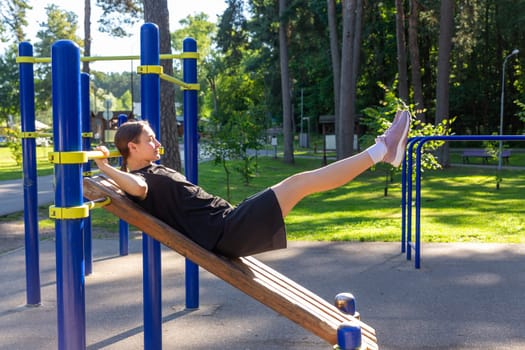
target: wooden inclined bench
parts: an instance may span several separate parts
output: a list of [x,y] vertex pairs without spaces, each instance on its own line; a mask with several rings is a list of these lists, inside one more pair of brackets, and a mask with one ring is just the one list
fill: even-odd
[[354,321],[360,324],[362,332],[362,349],[378,350],[377,340],[374,329],[351,316],[343,313],[333,305],[259,261],[253,257],[245,257],[234,259],[229,259],[215,254],[201,247],[163,222],[150,215],[126,197],[120,189],[111,181],[103,177],[84,178],[84,196],[91,200],[110,197],[111,202],[105,209],[133,225],[161,243],[177,252],[238,289],[333,345],[337,344],[337,328],[343,321]]
[[[482,149],[465,149],[462,153],[462,157],[463,163],[469,163],[470,158],[482,158],[483,165],[484,164],[488,164],[489,159],[493,158],[493,155],[489,154],[486,150]],[[502,160],[504,164],[509,164],[509,159],[511,154],[511,150],[502,150],[501,157],[502,155]]]

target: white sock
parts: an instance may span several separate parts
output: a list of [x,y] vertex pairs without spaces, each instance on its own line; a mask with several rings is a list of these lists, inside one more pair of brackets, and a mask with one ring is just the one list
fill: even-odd
[[387,152],[387,148],[383,141],[378,141],[377,143],[371,146],[365,150],[369,155],[375,164],[376,163],[381,162],[385,156]]

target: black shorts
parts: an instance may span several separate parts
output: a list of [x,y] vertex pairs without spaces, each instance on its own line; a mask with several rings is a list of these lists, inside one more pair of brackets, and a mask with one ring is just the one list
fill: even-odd
[[242,202],[229,213],[225,219],[224,232],[214,249],[216,253],[230,257],[234,257],[247,256],[272,250],[286,248],[286,233],[285,226],[280,207],[274,192],[269,188],[248,198]]

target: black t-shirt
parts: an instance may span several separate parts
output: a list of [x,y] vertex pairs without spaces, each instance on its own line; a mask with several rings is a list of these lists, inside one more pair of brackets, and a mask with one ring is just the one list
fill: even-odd
[[144,201],[130,195],[133,200],[148,212],[182,233],[206,249],[212,250],[224,232],[224,218],[233,208],[228,202],[221,198],[209,194],[200,187],[193,184],[186,180],[185,176],[174,170],[158,164],[152,164],[133,173],[143,177],[148,185],[148,192]]

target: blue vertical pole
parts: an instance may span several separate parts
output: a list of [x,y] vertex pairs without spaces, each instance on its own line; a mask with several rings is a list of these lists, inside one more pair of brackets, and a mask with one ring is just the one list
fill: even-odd
[[[56,254],[58,345],[58,349],[85,349],[86,345],[85,326],[85,296],[82,229],[83,219],[57,218],[55,223],[56,237]],[[78,46],[69,40],[59,40],[52,47],[52,86],[54,152],[78,152],[82,150],[81,135],[80,104],[80,51]],[[56,184],[55,199],[55,207],[60,208],[69,208],[82,205],[83,201],[82,180],[82,164],[55,164],[55,180]]]
[[[127,222],[119,218],[119,252],[121,256],[128,255],[129,251],[129,226]],[[118,126],[120,127],[123,123],[127,122],[128,117],[124,114],[120,114],[118,117]],[[122,162],[122,159],[119,161]]]
[[[184,117],[184,149],[185,155],[184,159],[185,167],[185,174],[188,180],[194,184],[198,184],[198,143],[197,120],[198,109],[197,102],[197,90],[189,89],[185,89],[183,93]],[[199,273],[198,266],[190,260],[186,258],[186,307],[190,309],[199,307]],[[197,83],[197,58],[183,57],[183,82],[193,84]],[[197,53],[197,42],[192,38],[186,38],[183,42],[183,53]]]
[[[143,263],[144,315],[144,334],[145,350],[162,349],[162,324],[161,301],[161,276],[160,243],[147,235],[143,234]],[[142,98],[141,109],[142,117],[147,120],[160,141],[160,77],[156,74],[141,74],[141,94]],[[141,65],[160,65],[160,48],[158,27],[152,23],[146,23],[141,28]]]
[[[39,264],[38,200],[37,176],[36,153],[36,143],[34,137],[24,137],[22,140],[23,162],[23,182],[24,204],[25,242],[26,286],[26,291],[27,305],[37,306],[41,304]],[[21,112],[22,132],[35,132],[35,110],[34,101],[35,95],[34,86],[33,63],[20,63],[20,98]],[[33,49],[31,44],[23,41],[19,46],[19,56],[33,57]]]
[[[80,90],[81,96],[80,101],[81,105],[82,137],[82,149],[85,151],[91,151],[91,138],[89,134],[91,131],[90,96],[90,76],[86,73],[81,73],[80,82]],[[83,233],[84,249],[85,271],[85,275],[90,275],[93,270],[92,238],[92,223],[91,216],[84,219]],[[83,170],[85,174],[88,174],[92,169],[89,161],[83,165]]]

